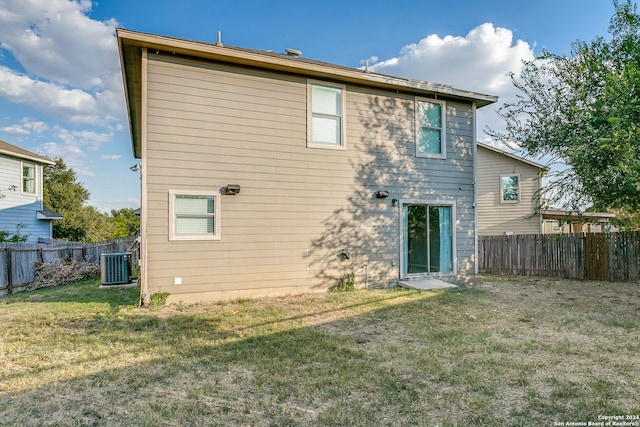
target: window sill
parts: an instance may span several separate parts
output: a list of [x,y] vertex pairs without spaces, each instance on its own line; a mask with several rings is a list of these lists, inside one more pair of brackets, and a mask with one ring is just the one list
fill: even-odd
[[342,151],[346,151],[346,147],[343,145],[328,144],[314,143],[308,143],[306,148],[322,149],[333,150]]
[[446,160],[446,155],[442,154],[432,154],[418,153],[417,152],[416,157],[419,158],[437,159],[440,160]]
[[220,241],[222,237],[218,236],[171,236],[168,241]]

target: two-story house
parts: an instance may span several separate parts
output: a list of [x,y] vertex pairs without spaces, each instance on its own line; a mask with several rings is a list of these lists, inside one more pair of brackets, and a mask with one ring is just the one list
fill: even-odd
[[475,160],[476,109],[497,101],[496,97],[427,82],[393,77],[306,59],[293,49],[284,54],[185,40],[118,29],[117,33],[129,116],[133,153],[141,162],[141,291],[144,297],[157,292],[170,292],[170,301],[187,301],[296,293],[325,289],[351,274],[359,287],[390,286],[400,281],[432,279],[461,283],[473,277],[476,263]]
[[542,186],[542,178],[548,171],[547,167],[483,143],[477,141],[478,185],[478,235],[537,234],[542,233],[542,218],[540,214],[540,193]]
[[477,142],[478,188],[478,232],[479,236],[513,234],[552,234],[582,232],[603,232],[609,228],[609,221],[616,215],[605,212],[573,212],[547,206],[540,199],[543,187],[542,178],[550,171],[548,167],[488,145]]
[[52,239],[52,220],[63,218],[58,214],[44,208],[42,199],[43,191],[43,165],[53,165],[54,162],[42,156],[0,140],[0,229],[12,233],[18,231],[22,235],[28,236],[28,242],[36,242],[40,239]]

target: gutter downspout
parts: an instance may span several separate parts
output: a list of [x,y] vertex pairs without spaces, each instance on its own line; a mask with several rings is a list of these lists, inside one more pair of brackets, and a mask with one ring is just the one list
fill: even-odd
[[141,133],[140,137],[141,149],[141,188],[140,192],[141,204],[141,218],[140,235],[141,239],[140,246],[140,260],[141,264],[140,269],[140,306],[148,306],[150,303],[150,297],[148,289],[148,261],[147,257],[148,237],[148,212],[149,214],[147,199],[147,113],[147,85],[148,87],[147,74],[148,69],[147,58],[147,49],[142,47],[141,58],[141,116],[140,120],[141,126]]
[[472,108],[472,116],[474,121],[472,129],[473,149],[472,147],[473,163],[473,192],[474,190],[473,202],[474,234],[474,274],[477,275],[479,270],[478,265],[479,260],[478,233],[478,189],[477,182],[478,178],[477,147],[476,133],[477,119],[477,110],[476,103],[473,101]]

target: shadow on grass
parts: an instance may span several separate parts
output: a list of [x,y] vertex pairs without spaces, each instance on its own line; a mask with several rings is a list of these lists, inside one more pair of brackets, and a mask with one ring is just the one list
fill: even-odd
[[[402,363],[395,367],[392,351],[384,341],[390,319],[401,319],[408,311],[423,310],[426,323],[430,313],[447,300],[434,293],[433,298],[410,302],[418,297],[418,293],[402,291],[358,305],[348,299],[334,308],[336,315],[332,317],[330,307],[308,307],[310,315],[305,317],[296,310],[274,313],[275,318],[266,323],[251,304],[236,306],[239,310],[217,305],[205,312],[168,314],[151,311],[106,312],[86,319],[69,319],[57,325],[62,334],[83,336],[74,348],[88,353],[73,362],[63,359],[49,364],[35,375],[54,375],[40,385],[26,388],[23,392],[0,394],[0,425],[223,425],[323,425],[396,424],[399,419],[418,426],[429,407],[415,402],[424,397],[428,401],[430,374],[424,370],[427,360],[417,355],[411,374]],[[7,372],[3,383],[24,384],[35,371]],[[315,312],[327,317],[328,321],[301,325],[303,318],[312,318]],[[381,302],[387,299],[396,300],[381,308]],[[101,343],[110,343],[100,351],[96,347]],[[109,367],[110,360],[116,360],[117,367]],[[123,351],[131,360],[121,360]],[[62,350],[63,354],[74,354],[71,350]],[[55,375],[68,376],[60,381]],[[359,331],[363,324],[368,332]]]
[[[338,297],[313,300],[318,304],[279,306],[255,303],[186,307],[155,311],[110,311],[83,318],[60,319],[56,334],[80,339],[71,349],[59,349],[60,362],[50,363],[38,373],[46,378],[25,388],[25,382],[33,381],[33,369],[8,371],[0,383],[17,384],[22,391],[1,390],[0,405],[0,424],[6,425],[334,425],[526,425],[548,423],[558,419],[590,419],[601,413],[616,413],[630,409],[615,407],[614,401],[622,396],[617,392],[592,407],[580,407],[580,394],[554,403],[552,414],[543,408],[553,398],[536,391],[529,394],[522,383],[506,387],[510,377],[524,378],[532,374],[530,365],[514,363],[512,346],[494,344],[477,306],[491,306],[491,295],[470,288],[436,293],[409,291],[376,292],[377,298]],[[475,305],[477,316],[471,317],[465,312]]]
[[108,304],[113,309],[124,306],[137,306],[139,298],[139,287],[136,285],[129,287],[101,287],[100,277],[97,277],[70,284],[54,287],[41,288],[33,291],[25,291],[0,297],[0,304],[22,303],[27,302],[66,302],[89,303],[99,303]]

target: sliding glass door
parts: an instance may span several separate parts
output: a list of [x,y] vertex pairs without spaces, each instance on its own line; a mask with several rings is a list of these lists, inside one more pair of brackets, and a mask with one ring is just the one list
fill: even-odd
[[453,273],[453,267],[452,206],[424,204],[404,204],[403,209],[404,275],[442,273]]

